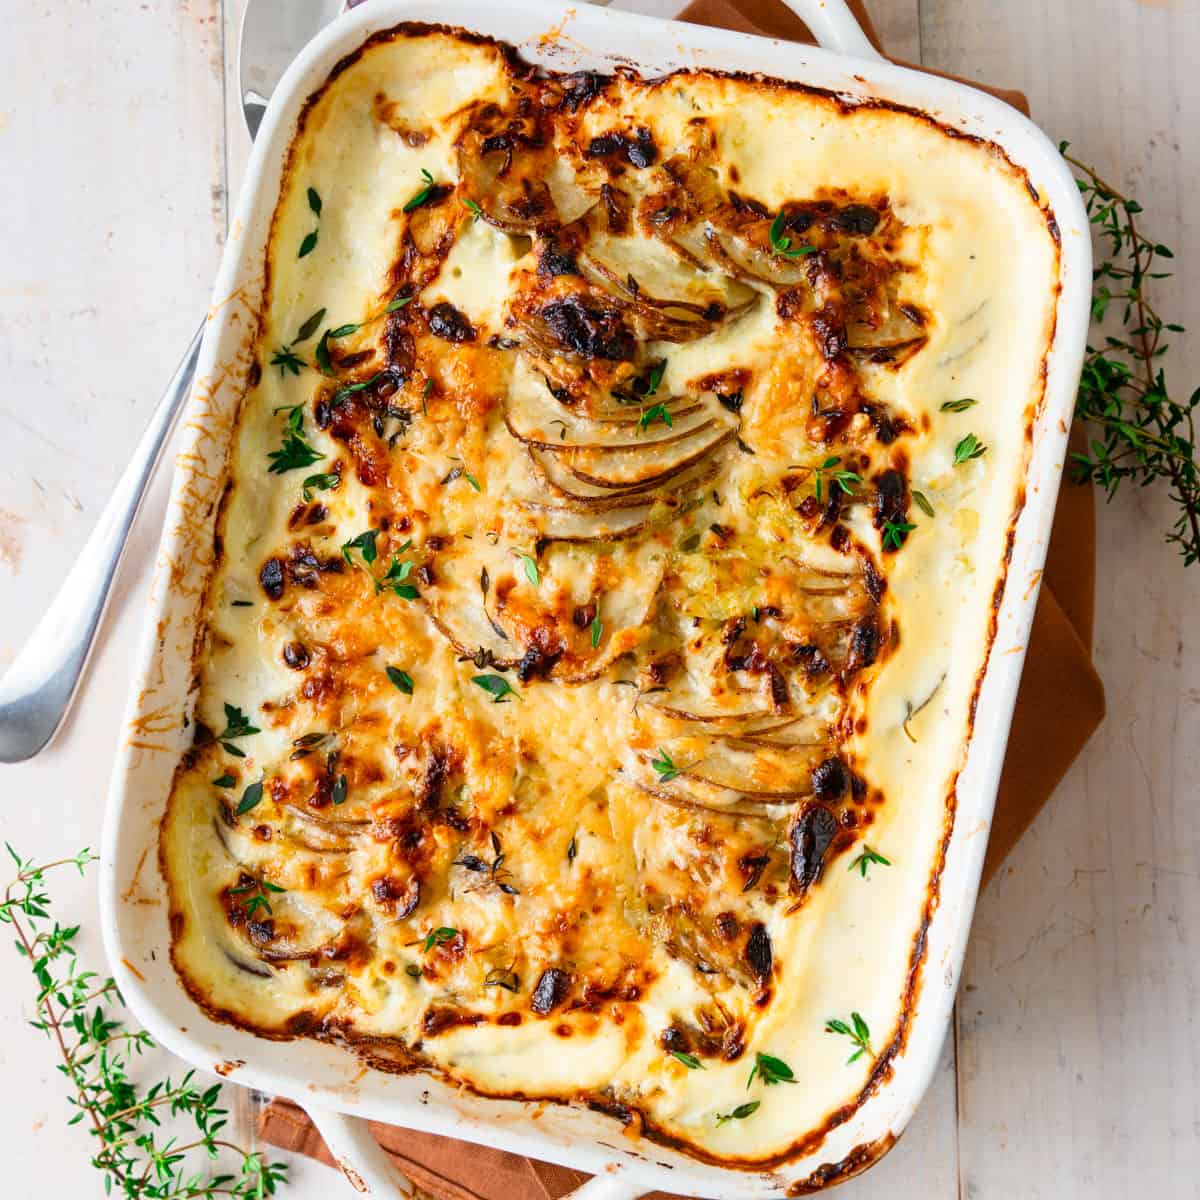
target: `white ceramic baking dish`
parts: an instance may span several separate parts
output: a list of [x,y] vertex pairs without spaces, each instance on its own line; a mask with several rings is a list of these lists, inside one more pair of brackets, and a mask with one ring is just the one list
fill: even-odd
[[[888,64],[875,53],[842,0],[788,0],[821,41],[821,49],[550,0],[510,0],[499,6],[465,0],[373,0],[330,25],[298,58],[279,85],[262,126],[222,263],[182,440],[127,728],[113,777],[103,848],[101,899],[105,939],[114,975],[137,1019],[166,1047],[198,1067],[298,1102],[309,1111],[358,1192],[380,1196],[409,1191],[366,1131],[365,1117],[485,1143],[595,1173],[578,1196],[628,1200],[655,1188],[691,1196],[763,1198],[838,1180],[879,1158],[904,1128],[931,1078],[951,1014],[1059,481],[1088,320],[1091,258],[1089,228],[1074,182],[1051,142],[1013,108],[966,86]],[[301,106],[338,61],[372,33],[407,19],[457,25],[511,42],[527,57],[562,71],[630,64],[652,76],[686,65],[762,73],[834,90],[851,98],[884,99],[921,110],[952,128],[995,141],[1021,167],[1055,214],[1062,238],[1062,284],[1043,408],[1035,425],[1026,501],[1017,526],[995,646],[983,681],[935,915],[929,925],[922,983],[906,1046],[889,1081],[807,1155],[772,1170],[746,1171],[710,1166],[673,1150],[626,1138],[611,1118],[584,1109],[481,1098],[424,1075],[397,1076],[365,1071],[351,1052],[310,1040],[272,1042],[209,1019],[184,993],[169,962],[166,893],[157,866],[158,827],[178,757],[191,739],[192,650],[203,584],[211,563],[212,519],[251,348],[262,287],[265,244],[284,159]]]

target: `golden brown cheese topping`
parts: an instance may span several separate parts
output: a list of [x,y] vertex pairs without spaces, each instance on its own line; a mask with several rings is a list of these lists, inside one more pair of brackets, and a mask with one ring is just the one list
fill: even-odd
[[381,1067],[437,1069],[484,1092],[592,1101],[708,1157],[752,1163],[777,1159],[877,1082],[902,1040],[975,686],[986,656],[1052,318],[1058,256],[1045,213],[1000,153],[912,114],[844,103],[788,85],[695,72],[654,80],[536,73],[501,46],[444,31],[404,27],[374,39],[311,101],[296,137],[270,240],[264,317],[232,456],[201,652],[196,746],[180,769],[162,837],[179,973],[201,1004],[252,1030],[346,1040]]

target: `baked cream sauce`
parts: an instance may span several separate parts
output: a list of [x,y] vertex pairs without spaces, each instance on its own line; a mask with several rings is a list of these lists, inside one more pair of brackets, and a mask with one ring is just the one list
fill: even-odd
[[[663,360],[661,394],[689,395],[702,377],[741,368],[747,375],[738,428],[753,454],[726,443],[716,454],[720,511],[689,512],[602,560],[586,542],[535,555],[539,530],[510,497],[545,495],[501,418],[503,394],[528,369],[486,342],[515,335],[506,307],[521,275],[535,270],[532,240],[474,218],[462,188],[453,199],[453,245],[411,303],[427,314],[444,302],[472,323],[472,344],[418,337],[416,360],[391,400],[383,483],[365,484],[348,442],[319,427],[314,398],[380,367],[403,234],[423,207],[403,209],[425,187],[461,184],[456,141],[481,101],[509,104],[514,70],[498,47],[441,33],[403,33],[371,45],[318,94],[296,138],[273,229],[257,382],[248,388],[237,429],[198,666],[197,718],[211,733],[181,767],[162,833],[162,857],[172,896],[175,964],[194,996],[233,1021],[265,1032],[370,1037],[484,1093],[612,1101],[640,1114],[648,1126],[713,1159],[768,1162],[858,1097],[901,1024],[912,957],[944,835],[1021,483],[1053,320],[1058,258],[1045,213],[997,150],[900,111],[851,107],[783,85],[684,72],[651,85],[623,78],[571,117],[587,137],[614,127],[651,129],[660,163],[692,138],[697,115],[715,136],[722,183],[770,211],[828,192],[888,203],[895,225],[887,252],[905,265],[899,296],[925,313],[923,346],[901,364],[857,362],[862,388],[907,428],[887,447],[859,420],[843,446],[814,445],[803,422],[825,363],[761,285],[748,308],[697,339],[651,346],[645,361]],[[887,580],[880,610],[887,652],[847,688],[840,753],[868,785],[849,849],[830,859],[797,908],[787,887],[789,801],[769,810],[780,836],[765,877],[753,888],[704,841],[705,814],[660,802],[628,781],[662,746],[644,676],[623,667],[646,635],[611,597],[678,568],[700,576],[723,553],[706,530],[723,523],[744,539],[762,535],[754,489],[790,468],[860,452],[862,487],[897,455],[936,516],[911,503],[903,549],[885,551],[870,502],[847,507],[839,519]],[[612,654],[600,678],[573,684],[465,663],[430,614],[461,568],[445,618],[456,622],[478,591],[479,563],[490,564],[487,597],[599,596],[597,654]],[[657,906],[681,872],[700,888],[766,929],[773,957],[768,985],[744,979],[740,949],[715,976]],[[742,1032],[737,1053],[700,1055],[702,1070],[664,1049],[663,1030],[716,1012]],[[827,570],[846,560],[821,538],[800,533],[767,557]],[[297,404],[312,465],[270,473]],[[340,339],[333,383],[313,364],[322,331],[366,322]],[[550,966],[572,979],[570,998],[540,1011],[533,992]],[[758,1052],[789,1064],[795,1083],[746,1085]],[[855,1012],[869,1028],[869,1050],[848,1064],[854,1044],[825,1025]],[[378,584],[393,560],[410,560],[414,601]],[[343,546],[386,521],[374,563]],[[340,559],[342,570],[290,565],[290,547],[303,541],[318,564]],[[284,563],[283,597],[264,595],[264,563]],[[491,674],[520,693],[499,703],[472,678]],[[435,528],[465,555],[435,559],[427,538]],[[337,470],[340,482],[302,496],[302,479]],[[970,433],[987,451],[955,464],[956,447]],[[632,261],[652,272],[663,247],[648,241]],[[706,541],[682,567],[673,566],[692,530]],[[591,652],[592,624],[571,636],[582,662]],[[375,354],[359,372],[339,365],[355,349]],[[239,708],[258,733],[239,733],[224,706]],[[652,169],[627,171],[633,189],[649,187]],[[853,866],[865,845],[889,863]],[[719,1121],[749,1100],[761,1102],[752,1115]],[[301,325],[323,308],[317,330],[299,342]],[[842,702],[817,689],[813,713]],[[300,370],[270,362],[289,346]],[[389,677],[388,666],[412,680],[411,695]],[[721,284],[714,269],[696,287]]]

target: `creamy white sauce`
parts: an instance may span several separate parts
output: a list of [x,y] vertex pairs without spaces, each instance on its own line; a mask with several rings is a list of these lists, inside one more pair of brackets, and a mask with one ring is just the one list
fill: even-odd
[[[901,553],[888,556],[885,614],[899,624],[899,643],[870,687],[867,730],[847,745],[870,783],[887,795],[864,839],[891,863],[862,877],[840,857],[796,914],[783,902],[763,909],[778,965],[774,999],[762,1013],[748,1010],[747,1054],[694,1072],[663,1053],[655,1037],[674,1017],[711,998],[686,964],[652,951],[656,976],[619,1026],[604,1016],[564,1018],[574,1035],[555,1034],[556,1018],[458,1028],[423,1042],[435,1065],[482,1090],[564,1098],[601,1089],[641,1108],[663,1130],[714,1155],[759,1160],[781,1152],[859,1094],[875,1063],[870,1053],[847,1065],[851,1044],[824,1031],[827,1020],[861,1013],[878,1054],[897,1030],[913,946],[947,822],[947,796],[962,760],[971,696],[988,648],[992,601],[1019,492],[1052,313],[1058,259],[1044,219],[1016,172],[988,146],[949,136],[928,121],[884,110],[841,111],[822,98],[734,81],[695,77],[646,91],[630,86],[620,99],[669,146],[698,111],[710,117],[725,164],[737,164],[739,190],[773,208],[825,188],[888,198],[906,231],[896,256],[917,266],[906,278],[908,297],[932,316],[927,345],[900,369],[869,369],[871,393],[919,431],[904,438],[912,480],[938,514],[909,513],[916,526]],[[470,929],[472,947],[519,944],[529,962],[556,943],[547,914],[580,905],[578,872],[626,882],[649,847],[690,853],[679,827],[613,785],[632,697],[615,683],[524,687],[521,701],[493,706],[417,605],[392,604],[385,617],[364,617],[362,643],[345,653],[374,664],[373,683],[343,700],[342,728],[370,715],[385,779],[370,793],[385,809],[387,790],[412,785],[391,749],[419,715],[436,714],[472,751],[474,804],[552,783],[561,799],[524,818],[542,840],[530,858],[510,848],[523,898],[499,905],[492,895],[432,892],[411,919],[378,932],[382,958],[333,987],[311,990],[300,968],[256,977],[233,968],[220,949],[230,944],[214,894],[236,875],[214,830],[214,777],[230,760],[209,752],[179,782],[165,830],[166,865],[183,931],[174,948],[178,969],[214,1005],[257,1027],[278,1028],[300,1008],[351,1020],[359,1031],[417,1041],[422,1014],[447,988],[404,974],[431,922]],[[423,186],[422,169],[453,183],[455,116],[468,101],[506,96],[504,61],[495,50],[434,36],[379,44],[337,78],[311,111],[277,214],[260,383],[247,394],[230,468],[235,486],[223,521],[225,555],[213,585],[197,715],[220,732],[226,701],[242,707],[263,732],[239,741],[238,788],[285,767],[295,738],[311,728],[298,673],[284,666],[282,648],[301,628],[310,639],[334,621],[302,595],[303,608],[267,604],[256,579],[263,559],[292,541],[285,528],[305,472],[268,475],[266,454],[281,444],[284,405],[308,404],[320,380],[313,370],[283,375],[266,361],[320,307],[332,323],[362,320],[390,298],[388,274],[405,220],[400,207]],[[416,421],[394,455],[409,501],[466,531],[476,519],[474,491],[437,482],[461,459],[495,499],[522,485],[525,460],[452,423]],[[464,230],[422,302],[451,301],[487,336],[503,332],[503,306],[527,248],[464,212]],[[797,350],[769,301],[694,343],[666,346],[664,388],[674,394],[705,373],[746,366],[760,382]],[[273,903],[283,917],[295,903],[322,929],[321,888],[344,898],[390,867],[387,844],[357,844],[348,857],[350,881],[240,833],[224,834],[236,858],[288,890]],[[341,489],[317,494],[329,506],[328,529],[300,530],[328,555],[375,522],[369,494],[347,468]],[[787,1060],[799,1083],[747,1091],[747,1074],[758,1050]],[[727,458],[721,487],[730,497],[771,462],[761,453]],[[415,148],[372,116],[377,93],[430,138]],[[300,260],[295,249],[316,224],[305,197],[310,186],[323,198],[317,250]],[[480,988],[484,956],[471,994],[454,993],[482,1012],[509,1004],[509,996]],[[638,898],[613,897],[614,920],[635,944]],[[307,407],[304,435],[331,463],[346,451],[315,427]],[[823,451],[797,440],[775,447],[774,462],[811,461]],[[954,446],[969,431],[988,447],[983,457],[955,467]],[[411,698],[388,684],[382,665],[404,666],[418,681]],[[848,521],[856,538],[877,550],[880,537],[862,508]],[[754,1117],[718,1125],[715,1118],[751,1098],[763,1101]],[[556,870],[572,834],[578,845],[572,873]],[[944,401],[977,400],[964,414],[942,413]],[[572,586],[567,564],[548,586]],[[518,752],[522,744],[538,747],[536,764]],[[311,362],[316,337],[296,350]],[[753,420],[753,384],[744,411]]]

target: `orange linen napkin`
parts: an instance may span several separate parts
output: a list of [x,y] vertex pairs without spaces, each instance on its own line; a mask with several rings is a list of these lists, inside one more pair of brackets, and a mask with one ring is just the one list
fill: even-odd
[[[989,880],[1051,795],[1105,713],[1104,690],[1091,662],[1095,553],[1094,498],[1090,486],[1063,484],[1010,736],[984,870]],[[584,1183],[586,1174],[494,1149],[372,1122],[372,1132],[397,1165],[421,1190],[441,1200],[556,1200]],[[813,41],[801,21],[778,0],[694,0],[679,15],[684,21],[798,41]],[[267,1142],[333,1164],[329,1151],[303,1111],[289,1101],[275,1100],[263,1113],[260,1133]],[[871,40],[879,44],[861,0],[848,0]],[[992,92],[1028,114],[1023,94],[989,87]]]

